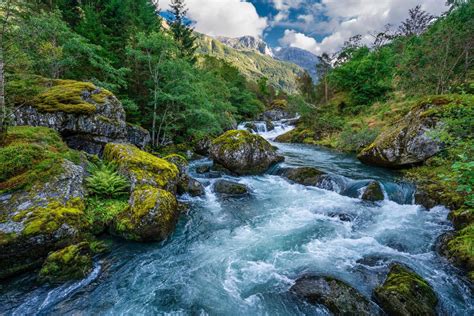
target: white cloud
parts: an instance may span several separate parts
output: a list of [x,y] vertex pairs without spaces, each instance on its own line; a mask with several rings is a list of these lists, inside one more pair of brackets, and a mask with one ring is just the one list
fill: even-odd
[[[186,3],[189,10],[188,15],[191,20],[195,21],[195,30],[199,32],[213,36],[237,37],[249,35],[258,37],[262,35],[264,29],[268,26],[267,19],[259,16],[254,5],[248,2],[240,0],[187,0]],[[170,0],[162,0],[160,3],[160,8],[165,10],[169,8]]]
[[[363,35],[363,42],[368,43],[372,40],[368,33],[377,30],[382,30],[387,23],[397,25],[406,18],[409,9],[421,4],[423,9],[437,16],[447,9],[445,5],[446,0],[379,0],[375,1],[371,0],[323,0],[319,3],[306,3],[304,10],[305,12],[299,15],[298,20],[290,23],[289,22],[279,24],[288,28],[285,32],[283,37],[280,41],[281,45],[293,46],[309,50],[317,55],[323,52],[334,53],[352,36],[359,34]],[[325,35],[322,41],[318,42],[312,37],[303,34],[309,31],[319,34]],[[313,16],[313,21],[307,16]],[[321,19],[322,15],[326,18]]]

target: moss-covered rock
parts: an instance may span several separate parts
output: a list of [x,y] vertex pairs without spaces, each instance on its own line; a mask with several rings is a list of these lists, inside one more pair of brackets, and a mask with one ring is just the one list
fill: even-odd
[[466,270],[469,278],[474,283],[474,224],[470,224],[470,225],[456,232],[444,236],[441,241],[440,250],[441,254],[448,258],[452,262],[457,266],[461,268]]
[[148,185],[141,185],[134,190],[130,199],[130,208],[115,217],[111,229],[112,233],[129,240],[144,242],[155,241],[161,241],[167,238],[173,232],[179,216],[178,204],[174,195],[167,191]]
[[278,155],[274,147],[268,142],[260,136],[251,134],[250,132],[241,130],[232,130],[225,133],[213,141],[210,152],[213,160],[239,175],[256,174],[264,172],[273,164],[283,161],[283,157]]
[[336,315],[376,315],[381,314],[377,307],[356,290],[349,285],[341,281],[331,277],[309,276],[303,276],[297,280],[290,290],[293,293],[312,304],[321,304],[327,307],[330,311]]
[[44,263],[39,273],[38,280],[42,283],[50,283],[54,284],[63,283],[68,281],[81,279],[85,277],[89,274],[93,266],[92,257],[93,253],[88,242],[83,242],[78,244],[68,246],[60,250],[50,253]]
[[225,180],[217,180],[214,184],[213,189],[216,193],[223,194],[229,196],[240,196],[245,195],[249,193],[249,189],[246,185],[231,181]]
[[133,191],[137,186],[148,185],[170,191],[171,192],[176,192],[176,188],[179,178],[179,171],[176,165],[139,149],[135,145],[125,144],[108,143],[104,150],[104,159],[115,162],[118,166],[119,172],[125,176],[130,180]]
[[438,125],[440,120],[436,114],[442,107],[453,101],[451,100],[437,97],[424,100],[417,105],[400,121],[383,131],[371,145],[362,150],[358,157],[364,163],[386,167],[394,168],[398,168],[410,166],[422,163],[439,152],[442,148],[442,143],[430,134]]
[[288,179],[289,180],[296,183],[308,186],[316,186],[324,180],[326,176],[326,174],[322,172],[315,168],[309,167],[301,167],[299,168],[280,168],[277,172],[277,174]]
[[178,169],[180,174],[182,175],[186,174],[187,168],[189,164],[186,158],[181,155],[177,154],[172,154],[165,156],[163,159],[171,163],[176,165]]
[[[122,105],[110,91],[100,88],[89,82],[82,82],[70,80],[52,80],[34,76],[27,78],[18,78],[9,82],[9,90],[13,89],[12,94],[21,96],[13,99],[14,106],[14,125],[42,126],[54,129],[61,133],[70,147],[95,154],[100,153],[107,142],[119,142],[134,141],[140,146],[144,146],[149,139],[148,132],[128,127],[125,121],[125,112]],[[138,139],[137,135],[141,135],[143,139]]]
[[436,307],[438,300],[431,286],[417,274],[401,264],[393,264],[384,283],[374,290],[374,296],[384,311],[390,315],[436,315]]
[[316,136],[315,132],[314,132],[309,129],[307,129],[302,127],[298,127],[286,133],[279,136],[275,139],[275,141],[283,143],[297,143],[312,144],[316,144]]
[[371,181],[365,189],[364,193],[362,195],[362,200],[374,202],[384,200],[384,192],[381,184],[377,181]]

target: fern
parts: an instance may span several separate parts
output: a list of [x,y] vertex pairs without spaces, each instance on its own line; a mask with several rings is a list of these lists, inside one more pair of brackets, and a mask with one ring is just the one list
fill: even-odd
[[89,164],[88,171],[91,175],[86,180],[86,185],[90,193],[94,195],[112,198],[127,195],[130,187],[128,180],[117,172],[117,167],[114,163],[101,161],[102,162]]

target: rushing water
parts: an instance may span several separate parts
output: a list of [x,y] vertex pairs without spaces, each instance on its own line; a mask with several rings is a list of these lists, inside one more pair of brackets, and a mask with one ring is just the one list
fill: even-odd
[[[284,166],[313,166],[332,175],[329,185],[336,191],[326,190],[294,184],[272,174],[274,170],[265,175],[234,179],[249,186],[253,192],[249,197],[237,199],[221,199],[210,190],[215,179],[201,178],[193,172],[197,166],[212,163],[207,160],[193,161],[189,172],[208,186],[204,198],[186,198],[192,204],[189,212],[182,217],[175,232],[167,241],[160,244],[138,244],[115,241],[112,253],[97,263],[94,270],[85,280],[54,288],[34,285],[34,275],[26,275],[0,288],[0,314],[100,314],[115,315],[119,314],[140,315],[158,314],[241,315],[328,315],[324,308],[307,305],[288,294],[288,290],[298,277],[307,273],[333,276],[347,282],[369,298],[374,287],[383,282],[389,264],[395,261],[405,263],[426,279],[434,288],[440,301],[439,315],[473,315],[474,307],[468,283],[459,276],[459,272],[436,253],[434,249],[438,236],[452,228],[446,218],[449,211],[441,206],[428,211],[412,203],[413,188],[409,185],[397,182],[397,175],[385,170],[363,165],[351,156],[311,146],[287,144],[275,144],[286,158]],[[378,203],[363,202],[358,198],[363,188],[372,178],[382,182],[386,192],[386,200]],[[276,130],[262,133],[264,137],[271,138],[287,129],[286,124],[277,124]]]

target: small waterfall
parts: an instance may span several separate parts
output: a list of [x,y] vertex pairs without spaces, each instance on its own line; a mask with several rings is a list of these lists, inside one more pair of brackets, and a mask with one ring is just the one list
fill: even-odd
[[286,119],[278,121],[249,121],[243,122],[238,125],[238,130],[247,130],[255,134],[257,134],[267,139],[271,140],[293,129],[294,129],[294,122],[299,118],[297,117],[293,119]]

